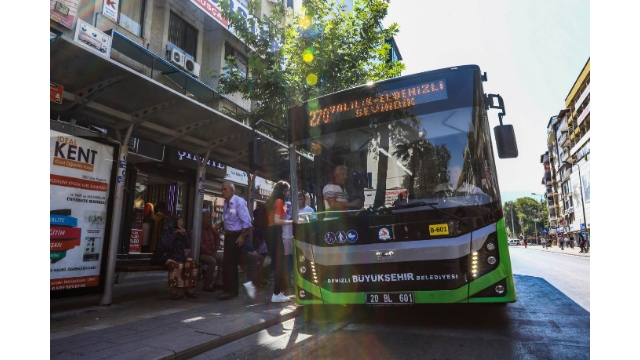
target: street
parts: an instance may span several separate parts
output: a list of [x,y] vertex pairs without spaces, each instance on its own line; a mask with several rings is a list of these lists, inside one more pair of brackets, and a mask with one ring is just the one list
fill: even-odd
[[530,248],[514,247],[510,250],[518,298],[516,303],[504,305],[469,305],[459,304],[430,306],[366,308],[360,307],[330,306],[322,309],[305,307],[305,316],[300,316],[202,354],[193,359],[252,359],[259,358],[312,359],[339,358],[376,358],[399,359],[411,358],[446,359],[590,359],[589,259],[563,254],[550,253]]

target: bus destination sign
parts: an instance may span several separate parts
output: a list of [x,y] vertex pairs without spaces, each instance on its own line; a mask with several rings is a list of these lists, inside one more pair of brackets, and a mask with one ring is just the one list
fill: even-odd
[[401,109],[416,105],[434,101],[447,99],[447,90],[445,78],[413,86],[382,92],[373,96],[341,103],[322,108],[312,107],[313,100],[308,102],[309,116],[309,123],[310,127],[326,124],[346,119],[362,117],[384,112]]

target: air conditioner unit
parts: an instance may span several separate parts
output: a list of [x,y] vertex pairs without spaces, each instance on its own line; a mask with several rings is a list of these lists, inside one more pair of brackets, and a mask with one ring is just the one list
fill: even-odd
[[185,56],[182,52],[175,48],[174,48],[170,50],[167,50],[167,60],[171,62],[171,63],[180,67],[184,67],[185,57]]
[[191,59],[185,57],[185,61],[184,68],[189,72],[196,77],[199,77],[200,69],[200,65]]

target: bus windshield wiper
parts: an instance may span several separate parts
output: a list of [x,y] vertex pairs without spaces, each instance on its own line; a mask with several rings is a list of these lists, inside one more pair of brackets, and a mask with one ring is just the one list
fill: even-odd
[[434,206],[440,204],[436,202],[429,203],[424,201],[419,201],[412,203],[399,205],[384,209],[389,211],[393,210],[404,209],[423,206],[428,206],[437,211],[442,213],[463,223],[468,226],[468,222],[454,214],[453,214]]
[[415,202],[411,203],[392,206],[388,207],[384,206],[382,206],[376,209],[372,208],[368,210],[375,213],[390,213],[392,210],[405,209],[423,206],[431,206],[439,204],[437,203],[429,203],[422,201],[418,201],[420,202]]

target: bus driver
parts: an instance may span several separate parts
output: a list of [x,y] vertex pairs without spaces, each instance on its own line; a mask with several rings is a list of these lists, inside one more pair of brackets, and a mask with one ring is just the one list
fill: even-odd
[[323,195],[325,203],[325,210],[329,211],[330,210],[334,211],[339,210],[346,210],[349,208],[361,208],[363,204],[361,200],[357,199],[350,202],[348,200],[348,195],[344,189],[344,185],[347,178],[347,167],[343,165],[339,165],[334,169],[333,176],[333,181],[325,186],[323,189]]

